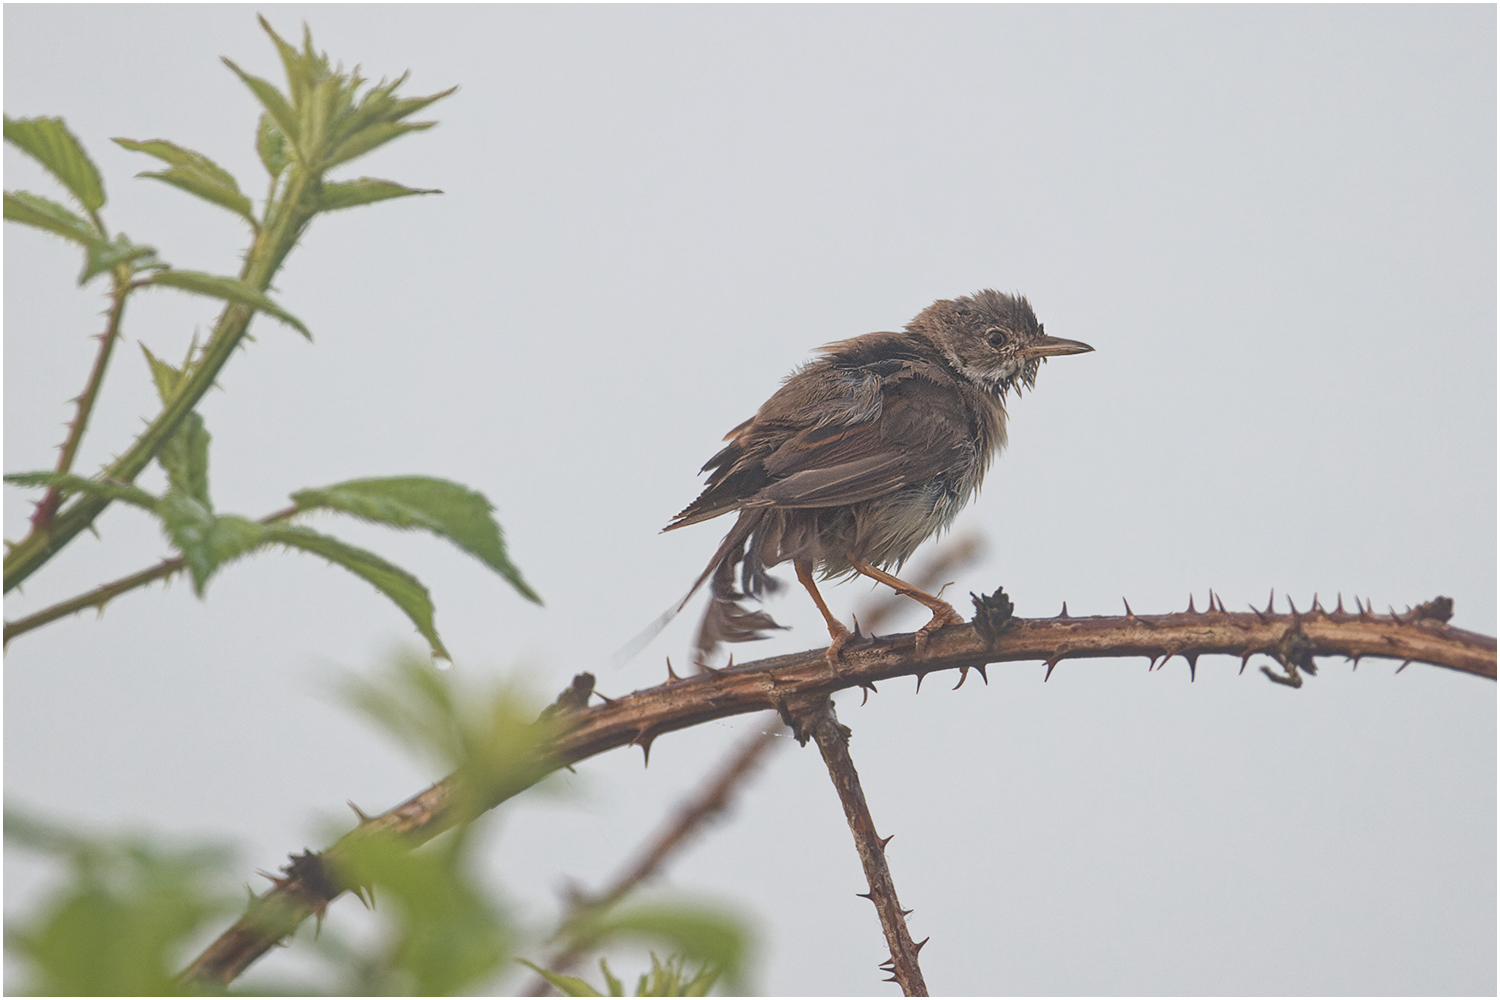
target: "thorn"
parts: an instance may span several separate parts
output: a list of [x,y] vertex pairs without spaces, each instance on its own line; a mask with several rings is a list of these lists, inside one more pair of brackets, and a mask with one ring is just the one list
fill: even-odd
[[[1372,600],[1366,599],[1365,603],[1360,606],[1360,616],[1367,619],[1371,617],[1372,607]],[[1356,596],[1357,603],[1359,599]]]
[[1189,604],[1186,610],[1186,613],[1191,614],[1197,614],[1194,604],[1194,596],[1190,592]]
[[1148,672],[1150,672],[1154,669],[1156,657],[1152,655],[1148,657]]
[[952,690],[957,690],[962,687],[967,678],[967,674],[970,668],[968,665],[963,665],[959,667],[961,672],[960,677],[958,682]]
[[859,686],[862,690],[862,697],[861,708],[866,704],[870,693],[879,693],[873,682],[861,682]]
[[862,631],[857,618],[857,614],[851,613],[851,618],[853,622],[853,637],[857,639],[863,637]]
[[1335,612],[1337,614],[1343,614],[1345,613],[1342,601],[1342,595],[1340,590],[1337,597],[1337,606]]
[[855,895],[860,898],[863,898],[869,900],[873,903],[874,901],[873,891],[868,893],[856,893]]
[[914,950],[919,954],[921,950],[931,939],[930,936],[922,941],[914,944]]
[[682,680],[681,676],[676,675],[674,670],[670,661],[670,657],[666,657],[667,670],[669,677],[667,683],[673,683]]
[[1300,614],[1296,608],[1289,594],[1287,597],[1287,602],[1290,609],[1290,613],[1297,618]]
[[1252,604],[1248,605],[1252,611],[1257,617],[1261,624],[1267,623],[1266,615]]
[[1352,669],[1356,671],[1358,667],[1361,656],[1354,656],[1349,658],[1352,664]]
[[1397,623],[1401,623],[1402,619],[1394,610],[1394,608],[1388,605],[1389,614],[1393,622]]
[[617,700],[609,697],[596,690],[592,690],[591,695],[596,696],[603,700],[608,705],[614,704]]
[[727,662],[723,670],[731,670],[734,666],[734,653],[731,651]]
[[903,918],[908,916],[915,911],[912,909],[904,909],[899,911]]
[[648,726],[640,731],[631,743],[642,747],[644,760],[642,765],[649,768],[649,757],[651,746],[657,735],[650,733],[651,727]]
[[1398,674],[1403,671],[1414,660],[1408,659],[1401,664],[1394,673]]
[[1268,599],[1268,605],[1266,611],[1267,614],[1274,614],[1274,586],[1270,592],[1270,596]]
[[923,680],[929,671],[915,673],[916,679],[916,689],[915,693],[919,694],[921,685]]
[[972,667],[979,675],[988,687],[987,668],[987,664],[976,664]]
[[1184,657],[1188,662],[1190,669],[1190,683],[1195,682],[1196,676],[1196,663],[1198,658],[1197,654],[1188,655],[1184,653]]
[[894,975],[889,978],[882,980],[884,982],[894,983],[898,982],[897,978]]
[[1128,602],[1128,600],[1122,597],[1122,601],[1125,607],[1126,617],[1132,619],[1136,617],[1133,612]]
[[1069,618],[1070,616],[1067,609],[1066,601],[1064,601],[1062,605],[1062,609],[1057,617],[1062,618]]
[[894,838],[894,833],[884,838],[880,838],[880,844],[883,852],[887,844]]
[[1247,665],[1253,654],[1254,653],[1246,653],[1242,655],[1242,661],[1239,674],[1242,675]]
[[1311,605],[1309,611],[1310,614],[1327,614],[1320,604],[1316,591],[1313,596]]
[[358,818],[360,827],[372,821],[372,817],[364,813],[352,800],[348,800],[346,803],[355,813]]
[[1058,662],[1060,661],[1049,660],[1045,661],[1047,668],[1044,678],[1044,683],[1049,679]]

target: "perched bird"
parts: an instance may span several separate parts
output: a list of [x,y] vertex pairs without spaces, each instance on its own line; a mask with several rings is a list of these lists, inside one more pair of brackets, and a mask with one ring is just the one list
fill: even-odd
[[929,305],[900,332],[876,332],[825,346],[820,357],[794,372],[754,416],[726,434],[727,445],[705,464],[709,484],[664,530],[672,530],[738,511],[738,519],[678,609],[710,578],[712,597],[697,637],[699,654],[708,657],[719,643],[763,638],[764,629],[779,627],[766,612],[746,609],[740,602],[780,588],[767,569],[788,560],[826,621],[832,640],[827,656],[833,664],[852,633],[829,610],[814,581],[861,574],[883,583],[931,609],[933,618],[916,634],[919,652],[932,631],[965,620],[946,602],[891,575],[930,536],[947,526],[978,490],[993,456],[1006,442],[1004,399],[1010,390],[1031,387],[1044,358],[1092,351],[1085,343],[1047,336],[1026,298],[988,290]]

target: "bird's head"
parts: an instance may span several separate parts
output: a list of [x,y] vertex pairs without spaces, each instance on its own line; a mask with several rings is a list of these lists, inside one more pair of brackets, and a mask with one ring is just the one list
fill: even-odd
[[986,289],[969,296],[935,302],[913,320],[907,329],[927,335],[942,352],[951,366],[971,382],[994,395],[1003,395],[1012,388],[1032,387],[1040,365],[1046,357],[1090,352],[1094,349],[1085,343],[1048,336],[1025,297]]

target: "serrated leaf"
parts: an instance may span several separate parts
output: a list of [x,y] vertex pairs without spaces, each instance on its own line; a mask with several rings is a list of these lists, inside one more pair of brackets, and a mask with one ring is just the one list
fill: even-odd
[[5,191],[4,196],[4,219],[42,229],[78,243],[86,247],[106,242],[91,223],[57,202],[25,191]]
[[285,311],[261,291],[236,278],[211,275],[201,272],[172,269],[159,272],[148,279],[148,284],[171,287],[185,291],[247,306],[266,313],[295,328],[311,341],[311,334],[300,320]]
[[299,510],[333,509],[362,519],[402,529],[421,528],[443,537],[491,567],[527,599],[539,604],[543,603],[508,558],[501,528],[492,515],[494,509],[485,496],[459,484],[434,478],[413,476],[357,480],[297,492],[291,496]]
[[353,181],[324,183],[318,197],[318,210],[326,212],[411,195],[442,193],[439,189],[418,189],[406,187],[397,183],[365,177]]
[[4,481],[20,486],[43,487],[56,487],[63,496],[82,493],[125,502],[154,512],[159,499],[146,491],[131,485],[91,479],[75,475],[46,472],[14,473],[4,475]]
[[263,113],[260,118],[257,135],[257,151],[262,163],[273,178],[279,177],[288,162],[286,150],[286,138],[268,113]]
[[105,204],[105,195],[99,173],[79,142],[67,128],[61,118],[14,119],[4,116],[4,138],[33,157],[73,194],[87,211],[95,212]]
[[376,122],[359,130],[342,142],[323,159],[321,166],[326,169],[361,156],[384,144],[410,132],[425,130],[435,126],[435,122],[400,123],[392,122]]
[[576,997],[599,997],[604,996],[585,981],[579,978],[549,971],[525,959],[519,958],[515,960],[531,969],[565,996]]
[[87,246],[84,266],[78,281],[80,287],[98,274],[111,270],[119,264],[128,264],[132,274],[151,269],[166,269],[169,265],[157,258],[154,246],[133,244],[123,233],[118,233],[112,242],[98,241]]
[[170,168],[164,171],[144,172],[136,176],[158,179],[232,211],[256,225],[250,200],[241,191],[234,177],[208,157],[165,140],[136,141],[116,137],[115,142],[124,148],[149,154],[170,164]]
[[264,527],[266,541],[311,552],[347,569],[371,583],[401,608],[413,622],[422,636],[427,639],[434,655],[450,658],[439,638],[433,623],[434,611],[429,592],[414,576],[374,554],[304,527],[277,524]]
[[259,226],[254,218],[251,200],[236,189],[232,190],[217,184],[197,171],[183,167],[173,167],[166,170],[141,172],[138,177],[157,179],[231,211],[248,221],[254,226]]
[[[158,461],[167,473],[173,490],[186,494],[211,509],[208,474],[209,470],[208,454],[211,436],[206,430],[202,416],[196,412],[189,412],[157,455]],[[170,403],[184,377],[184,372],[155,357],[143,343],[142,347],[163,405]]]
[[294,149],[298,148],[300,135],[296,115],[285,96],[270,83],[262,79],[246,73],[227,57],[222,57],[222,61],[245,83],[270,115],[283,134],[290,140]]
[[169,491],[157,504],[156,509],[169,539],[181,553],[192,575],[195,592],[201,597],[209,578],[225,564],[269,543],[269,528],[239,516],[215,516],[210,506],[199,499],[174,489]]

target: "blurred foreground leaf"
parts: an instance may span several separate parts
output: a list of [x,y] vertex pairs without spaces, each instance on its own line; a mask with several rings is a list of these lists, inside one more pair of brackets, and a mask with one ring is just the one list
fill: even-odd
[[49,856],[63,868],[64,879],[30,915],[6,922],[6,951],[24,961],[26,993],[58,995],[173,995],[181,992],[174,980],[186,947],[207,924],[234,910],[240,900],[223,889],[222,880],[232,861],[231,853],[220,847],[168,848],[160,842],[138,837],[100,838],[77,834],[24,816],[7,806],[4,823],[7,850],[21,849]]

